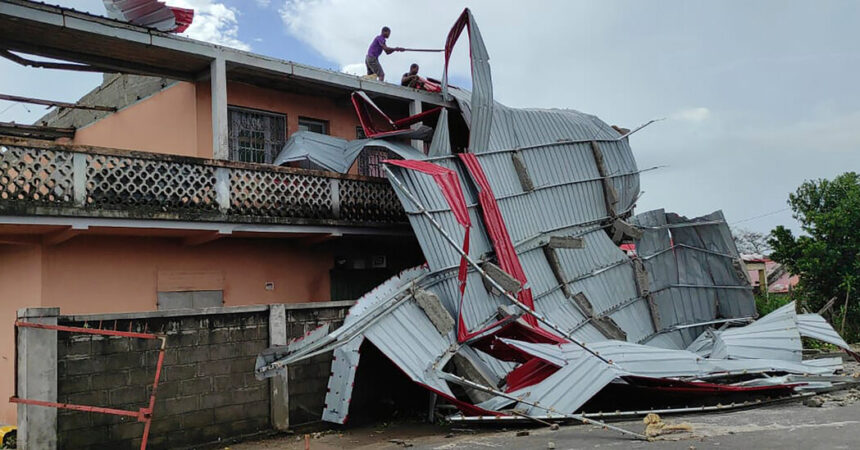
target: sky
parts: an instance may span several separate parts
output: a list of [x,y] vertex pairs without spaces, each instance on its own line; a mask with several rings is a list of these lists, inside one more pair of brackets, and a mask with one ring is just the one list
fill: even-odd
[[[642,196],[637,211],[661,208],[694,217],[722,208],[731,226],[765,233],[780,224],[799,230],[786,203],[788,196],[806,179],[831,178],[848,170],[860,171],[860,37],[860,1],[723,1],[719,2],[653,1],[515,1],[497,0],[413,2],[385,0],[168,0],[167,4],[193,8],[197,16],[185,36],[323,68],[347,71],[361,70],[367,46],[384,24],[393,29],[388,45],[417,48],[441,48],[448,30],[466,5],[472,9],[489,51],[496,100],[508,106],[574,109],[596,115],[608,123],[631,128],[652,119],[665,118],[629,138],[640,168],[663,167],[641,174]],[[102,75],[22,68],[0,59],[0,85],[4,93],[73,101],[99,84]],[[388,74],[398,75],[417,61],[424,76],[441,77],[441,54],[398,53],[380,58]],[[40,107],[17,105],[0,101],[0,121],[32,122],[46,112]],[[469,87],[469,67],[463,39],[452,57],[452,83]],[[47,0],[52,3],[104,15],[101,0]]]

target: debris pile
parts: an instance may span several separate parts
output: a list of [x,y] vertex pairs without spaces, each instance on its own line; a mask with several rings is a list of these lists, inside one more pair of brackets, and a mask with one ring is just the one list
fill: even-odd
[[[466,10],[446,38],[445,70],[453,47],[463,29],[468,30],[473,86],[471,93],[448,86],[446,72],[442,89],[458,106],[437,112],[428,154],[387,162],[386,173],[404,207],[427,262],[392,278],[358,300],[339,329],[322,328],[286,346],[271,348],[258,357],[256,375],[263,378],[284,370],[289,364],[326,352],[335,352],[322,419],[339,424],[347,421],[361,343],[370,342],[414,381],[460,409],[450,420],[579,420],[640,437],[645,436],[598,422],[601,417],[639,415],[657,407],[672,411],[722,409],[851,383],[849,378],[834,375],[842,369],[841,358],[802,360],[802,336],[827,342],[857,356],[820,315],[796,313],[793,302],[756,321],[755,301],[741,260],[721,211],[692,219],[659,210],[633,215],[639,192],[639,172],[627,139],[634,131],[612,127],[593,116],[570,110],[512,109],[494,102],[488,54],[473,16]],[[631,409],[599,414],[604,405],[626,404]],[[328,166],[344,167],[359,150],[349,147],[349,157]],[[291,146],[291,158],[316,152]],[[455,133],[465,124],[468,136]],[[371,100],[359,95],[363,106]],[[628,254],[620,246],[636,249]]]

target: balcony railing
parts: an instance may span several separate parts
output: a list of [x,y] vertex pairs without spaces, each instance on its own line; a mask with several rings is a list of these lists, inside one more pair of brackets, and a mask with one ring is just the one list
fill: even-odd
[[0,215],[49,215],[283,224],[324,224],[354,226],[365,226],[406,223],[405,214],[392,189],[384,180],[365,177],[299,169],[100,148],[43,144],[0,137]]

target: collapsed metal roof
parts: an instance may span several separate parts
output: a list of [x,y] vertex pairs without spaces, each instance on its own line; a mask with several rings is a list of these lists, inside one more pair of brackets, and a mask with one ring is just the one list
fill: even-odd
[[350,141],[327,135],[306,131],[300,131],[292,134],[274,161],[274,165],[283,165],[290,162],[308,161],[326,170],[342,173],[347,173],[363,149],[370,147],[384,148],[405,159],[425,159],[424,154],[407,144],[380,139],[359,139]]
[[[467,9],[447,36],[445,64],[461,31],[468,29],[474,91],[469,93],[443,85],[444,92],[456,100],[460,110],[442,111],[430,147],[431,157],[388,162],[385,172],[403,204],[427,262],[425,266],[405,271],[359,299],[341,328],[289,346],[273,348],[258,358],[257,376],[269,376],[298,360],[335,350],[323,420],[340,423],[346,422],[361,342],[370,341],[414,381],[475,416],[522,414],[589,421],[577,412],[595,395],[615,382],[647,387],[679,386],[693,392],[791,390],[793,385],[779,384],[754,386],[711,384],[702,380],[739,374],[777,373],[829,375],[841,367],[840,361],[802,362],[800,336],[819,339],[850,350],[820,315],[796,315],[793,303],[755,322],[755,301],[741,260],[721,211],[691,219],[660,210],[632,215],[639,193],[639,172],[627,137],[594,116],[570,110],[512,109],[494,102],[488,56],[473,16]],[[453,154],[447,126],[457,113],[469,127],[468,152]],[[634,242],[636,251],[632,258],[618,247],[623,242]],[[460,385],[467,394],[456,394],[453,385]]]

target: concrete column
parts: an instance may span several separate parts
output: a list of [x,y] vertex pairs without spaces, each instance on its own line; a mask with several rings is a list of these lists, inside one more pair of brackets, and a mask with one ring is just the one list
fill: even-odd
[[[57,331],[32,328],[18,328],[17,333],[17,397],[52,402],[57,402]],[[18,450],[54,450],[57,446],[57,409],[47,407],[18,404],[17,416],[18,424],[17,446]],[[56,325],[59,308],[24,308],[17,311],[17,321]]]
[[[273,428],[279,431],[284,431],[289,429],[289,411],[288,378],[288,367],[283,373],[275,376],[270,379],[270,414]],[[281,304],[279,305],[270,305],[269,328],[269,335],[270,345],[287,345],[286,320],[286,314],[285,305]]]
[[219,55],[215,60],[211,62],[211,79],[212,129],[213,159],[229,160],[228,120],[227,99],[227,87],[226,66],[225,59]]
[[[414,100],[410,102],[409,109],[409,114],[410,116],[418,114],[422,112],[422,105],[420,100]],[[419,151],[424,152],[424,142],[421,140],[415,140],[411,140],[411,145]],[[414,129],[422,125],[422,123],[413,124],[412,128]]]

